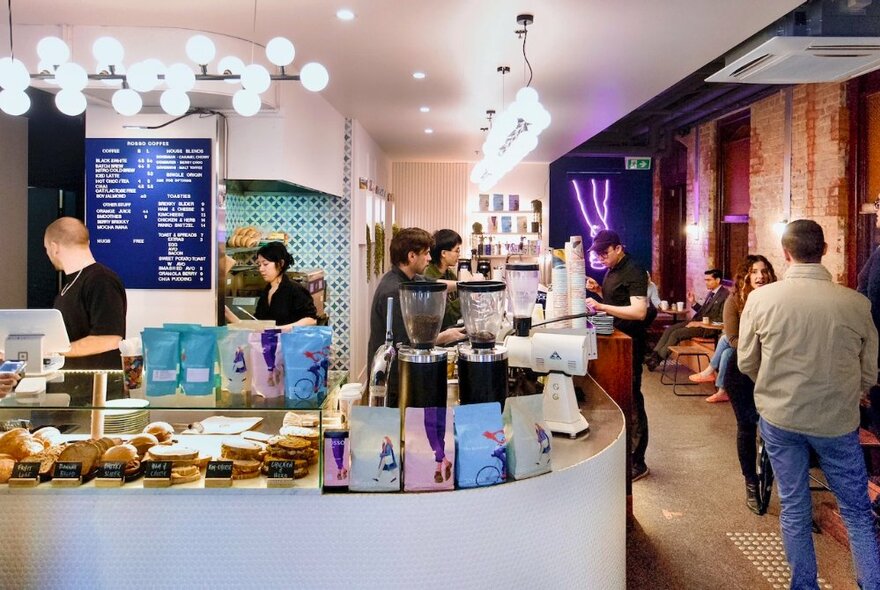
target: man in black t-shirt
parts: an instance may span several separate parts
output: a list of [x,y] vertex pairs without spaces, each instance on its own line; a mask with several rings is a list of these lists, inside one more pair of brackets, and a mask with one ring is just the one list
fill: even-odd
[[44,245],[48,256],[54,267],[65,274],[64,286],[55,299],[54,307],[61,312],[72,348],[65,354],[65,369],[121,369],[121,362],[118,347],[126,332],[127,300],[125,290],[119,277],[109,268],[96,262],[90,250],[88,230],[80,220],[70,217],[62,217],[48,226],[44,238]]
[[616,232],[602,229],[594,238],[590,249],[607,268],[601,287],[591,277],[587,281],[587,289],[600,294],[603,299],[602,303],[587,297],[586,304],[597,311],[602,311],[614,317],[614,326],[632,338],[633,346],[632,371],[632,425],[631,434],[632,456],[632,482],[640,479],[650,473],[644,459],[648,443],[648,423],[643,395],[641,391],[642,361],[646,346],[646,327],[645,320],[648,308],[647,295],[647,275],[644,269],[638,266],[625,251]]

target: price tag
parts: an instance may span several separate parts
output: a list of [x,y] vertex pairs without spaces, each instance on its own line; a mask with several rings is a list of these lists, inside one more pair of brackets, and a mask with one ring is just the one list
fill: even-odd
[[169,487],[171,484],[171,479],[172,461],[144,461],[144,487]]
[[10,487],[35,487],[39,482],[39,478],[40,462],[16,462],[13,468],[12,474],[8,482]]
[[232,476],[233,462],[222,460],[220,461],[209,461],[207,465],[205,477],[205,488],[226,487],[232,486]]
[[96,487],[121,487],[124,479],[124,472],[125,462],[104,462],[98,469],[95,483]]
[[281,460],[283,461],[269,461],[267,464],[267,487],[291,487],[294,483],[294,472],[295,466],[293,461]]
[[53,487],[74,487],[79,486],[82,482],[82,462],[55,462],[52,483]]

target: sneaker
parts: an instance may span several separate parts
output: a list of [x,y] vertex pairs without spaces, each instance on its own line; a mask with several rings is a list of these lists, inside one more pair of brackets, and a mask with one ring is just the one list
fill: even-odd
[[646,365],[649,371],[655,371],[662,361],[662,359],[656,353],[652,353],[652,354],[645,362]]
[[645,464],[641,464],[639,465],[633,464],[631,471],[631,481],[634,482],[639,480],[647,476],[651,472]]

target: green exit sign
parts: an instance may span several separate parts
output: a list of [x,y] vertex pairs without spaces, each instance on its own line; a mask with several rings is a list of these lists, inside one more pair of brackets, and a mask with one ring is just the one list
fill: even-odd
[[625,157],[625,170],[649,170],[651,167],[651,157]]

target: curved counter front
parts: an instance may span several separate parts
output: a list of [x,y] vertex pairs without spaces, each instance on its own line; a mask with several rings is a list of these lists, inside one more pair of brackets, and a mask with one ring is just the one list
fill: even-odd
[[0,539],[0,587],[176,588],[181,587],[312,588],[624,588],[626,547],[625,430],[622,412],[592,379],[585,379],[587,402],[582,407],[591,427],[591,435],[583,441],[554,437],[553,473],[488,488],[424,494],[296,494],[286,490],[246,489],[163,490],[51,489],[0,490],[0,509],[4,522]]

